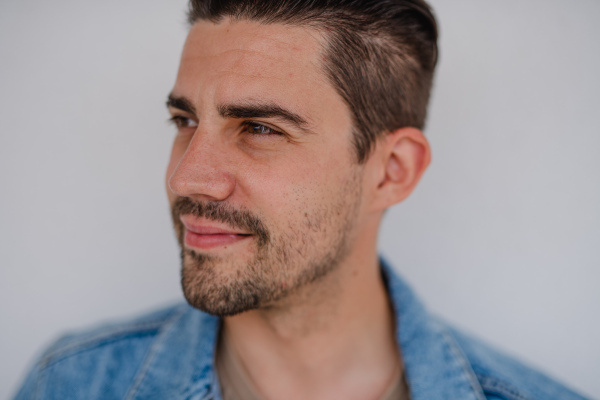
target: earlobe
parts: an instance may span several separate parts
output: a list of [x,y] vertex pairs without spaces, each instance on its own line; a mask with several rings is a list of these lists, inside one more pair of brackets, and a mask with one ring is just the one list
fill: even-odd
[[413,191],[430,162],[431,157],[430,148],[427,140],[421,131],[415,128],[402,128],[388,134],[388,135],[381,143],[381,159],[383,163],[375,201],[376,208],[383,210],[405,199]]

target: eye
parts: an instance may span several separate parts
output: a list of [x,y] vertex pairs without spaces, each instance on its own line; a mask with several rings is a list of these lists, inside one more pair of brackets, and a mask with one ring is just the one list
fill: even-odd
[[255,135],[265,135],[263,136],[272,135],[282,135],[283,133],[267,126],[258,123],[250,122],[244,122],[244,128],[246,132]]
[[174,124],[178,129],[185,128],[194,128],[198,126],[198,123],[192,119],[182,116],[172,116],[174,117],[170,118],[170,122]]

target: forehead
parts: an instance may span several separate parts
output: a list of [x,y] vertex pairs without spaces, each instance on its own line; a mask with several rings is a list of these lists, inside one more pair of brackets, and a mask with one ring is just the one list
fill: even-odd
[[190,31],[185,44],[174,93],[188,98],[197,105],[208,106],[207,102],[216,104],[249,100],[264,100],[276,102],[310,114],[315,108],[325,112],[346,112],[345,105],[326,77],[323,67],[322,35],[317,31],[308,28],[278,24],[264,24],[252,21],[233,21],[225,19],[216,24],[205,20],[195,23]]

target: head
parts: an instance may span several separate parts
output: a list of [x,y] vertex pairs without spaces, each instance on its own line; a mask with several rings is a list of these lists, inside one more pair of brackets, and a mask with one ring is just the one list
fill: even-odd
[[179,73],[168,103],[177,130],[167,174],[167,189],[182,253],[182,282],[185,296],[192,305],[216,315],[231,315],[251,309],[269,307],[305,287],[319,283],[357,252],[375,252],[375,236],[384,209],[406,197],[412,191],[429,161],[429,149],[422,132],[437,53],[435,22],[427,5],[419,0],[377,1],[308,1],[191,0],[189,15],[191,27],[183,52]]

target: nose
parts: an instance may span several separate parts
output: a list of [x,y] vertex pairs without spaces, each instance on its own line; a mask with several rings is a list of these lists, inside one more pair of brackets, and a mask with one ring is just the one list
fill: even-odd
[[[230,165],[226,143],[222,143],[217,135],[211,135],[197,131],[178,161],[171,159],[171,163],[178,162],[167,181],[169,188],[175,195],[192,198],[196,200],[215,201],[221,201],[227,199],[232,193],[235,187],[235,179],[230,169]],[[176,156],[174,151],[172,157]]]

